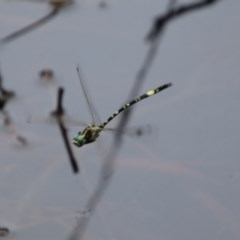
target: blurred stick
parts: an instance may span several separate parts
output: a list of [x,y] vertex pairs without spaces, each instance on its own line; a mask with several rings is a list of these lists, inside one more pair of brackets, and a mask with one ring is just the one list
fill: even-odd
[[23,35],[27,33],[44,24],[56,16],[60,11],[61,10],[70,6],[75,2],[72,0],[49,0],[49,3],[52,9],[48,14],[38,20],[15,32],[1,39],[0,40],[0,44],[4,44],[10,42]]
[[[115,134],[113,143],[109,153],[104,160],[101,170],[98,184],[95,190],[89,199],[86,206],[86,210],[88,214],[82,216],[79,220],[76,226],[70,236],[68,240],[78,240],[82,239],[89,221],[109,184],[111,181],[114,171],[115,162],[116,156],[121,147],[122,141],[122,135],[118,132],[123,131],[129,120],[133,109],[132,107],[131,109],[124,111],[121,117],[117,128],[120,130]],[[206,7],[211,4],[218,2],[219,0],[207,0],[200,1],[196,3],[187,4],[183,6],[179,6],[177,9],[173,9],[176,3],[176,0],[171,0],[168,6],[167,13],[160,17],[158,17],[157,21],[158,23],[161,18],[165,19],[163,24],[158,25],[155,21],[153,29],[148,36],[151,35],[149,39],[151,44],[141,67],[137,74],[131,91],[129,99],[131,99],[137,96],[153,62],[157,53],[160,38],[163,34],[164,29],[169,21],[175,18],[191,12],[191,11]],[[165,16],[172,16],[170,17],[163,17]]]
[[0,40],[0,44],[5,44],[10,42],[18,38],[27,33],[28,33],[46,23],[53,18],[59,13],[59,9],[57,8],[53,8],[52,11],[45,16],[31,24],[13,33],[12,33],[5,37],[1,39]]
[[58,117],[63,117],[65,113],[65,111],[63,107],[63,103],[62,105],[63,99],[64,89],[61,87],[58,88],[57,98],[57,102],[56,109],[51,112],[50,114],[55,117],[57,118]]
[[1,68],[0,70],[0,92],[2,97],[6,100],[8,100],[14,97],[15,96],[15,92],[10,90],[5,89],[3,86],[3,78],[1,72]]
[[5,111],[5,106],[7,102],[8,101],[4,98],[0,98],[0,111],[4,117],[3,124],[8,127],[12,135],[13,134],[15,136],[16,140],[22,144],[23,145],[27,145],[27,141],[26,138],[21,135],[20,135],[18,130],[14,124],[10,116],[6,110]]
[[10,232],[8,228],[6,227],[2,227],[1,225],[0,230],[0,237],[4,237],[8,236]]
[[169,11],[168,11],[164,14],[156,17],[152,28],[147,36],[147,40],[153,41],[160,33],[166,24],[170,22],[170,21],[188,13],[190,13],[196,10],[200,10],[202,8],[208,7],[220,1],[221,0],[204,0],[192,3],[186,4],[184,4],[181,6],[174,8],[175,3],[176,5],[176,0],[171,0],[169,5],[174,7],[170,7]]
[[0,111],[3,111],[6,104],[6,99],[4,98],[0,98]]
[[62,117],[64,113],[64,110],[62,105],[62,101],[64,90],[61,86],[58,90],[58,97],[57,106],[56,110],[51,113],[54,117],[55,116],[60,130],[64,143],[67,151],[72,169],[74,173],[78,173],[79,172],[79,168],[70,145],[67,133],[67,130],[63,122]]

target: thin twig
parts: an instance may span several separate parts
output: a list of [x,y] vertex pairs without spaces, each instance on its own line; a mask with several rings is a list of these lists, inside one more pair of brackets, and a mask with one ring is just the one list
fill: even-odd
[[58,90],[57,97],[56,109],[54,110],[50,113],[52,115],[50,116],[57,117],[63,117],[65,115],[65,111],[63,107],[63,98],[64,90],[61,86]]
[[[218,2],[221,0],[204,0],[202,1],[196,2],[188,4],[185,4],[174,9],[172,9],[164,14],[156,17],[152,28],[147,36],[147,40],[154,40],[159,34],[164,26],[172,20],[184,15],[188,13],[191,13],[196,10],[200,10],[202,8],[208,7],[213,4]],[[175,4],[172,0],[172,4],[174,5]]]
[[63,122],[62,117],[64,113],[63,107],[62,105],[62,101],[64,90],[61,86],[58,90],[58,96],[57,109],[53,112],[53,116],[55,116],[61,133],[66,149],[69,157],[70,163],[72,167],[74,173],[78,173],[79,172],[79,168],[77,162],[75,158],[71,147],[69,141],[67,133],[67,130]]
[[45,23],[46,23],[54,17],[59,13],[59,9],[55,8],[53,8],[50,13],[47,14],[47,15],[23,28],[13,33],[12,33],[5,37],[1,39],[0,40],[0,44],[5,44],[10,42],[16,39],[33,30],[37,28]]
[[2,114],[4,118],[3,122],[5,126],[7,126],[12,134],[15,135],[17,141],[21,143],[23,145],[27,145],[27,141],[26,138],[19,134],[19,132],[13,122],[10,116],[5,108],[5,107],[7,103],[8,99],[4,97],[5,98],[0,97],[0,111]]
[[8,90],[3,87],[3,78],[1,73],[1,69],[0,72],[0,91],[1,97],[2,97],[6,100],[8,100],[14,97],[15,96],[15,92],[11,90]]
[[7,102],[5,98],[0,98],[0,111],[3,111],[4,107],[5,107],[6,103]]
[[[4,118],[3,122],[6,127],[10,130],[10,133],[14,135],[16,139],[21,145],[26,146],[28,142],[26,138],[24,136],[20,135],[18,130],[7,111],[4,109],[4,105],[2,108],[0,108],[1,113],[3,114]],[[2,104],[2,100],[0,100],[0,105]]]
[[61,134],[63,138],[66,149],[69,156],[70,163],[72,167],[74,173],[78,173],[79,172],[79,168],[76,160],[73,154],[71,147],[69,143],[68,135],[67,134],[67,130],[63,123],[61,119],[61,117],[57,117],[57,120]]

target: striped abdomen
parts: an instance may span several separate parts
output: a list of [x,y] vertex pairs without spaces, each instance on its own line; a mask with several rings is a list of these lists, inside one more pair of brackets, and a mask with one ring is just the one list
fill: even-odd
[[131,107],[131,106],[144,99],[152,96],[169,87],[173,84],[169,83],[167,84],[165,84],[155,89],[150,90],[142,95],[138,97],[130,102],[126,104],[113,114],[108,118],[106,122],[105,122],[98,127],[101,127],[103,128],[111,121],[122,112],[127,109]]

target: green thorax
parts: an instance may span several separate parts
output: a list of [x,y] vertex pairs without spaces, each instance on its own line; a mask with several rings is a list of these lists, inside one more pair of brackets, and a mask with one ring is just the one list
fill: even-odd
[[96,125],[89,125],[91,126],[87,126],[82,132],[79,132],[77,136],[73,138],[73,144],[77,146],[78,147],[80,147],[86,144],[92,143],[93,142],[99,137],[99,133],[103,130],[103,128],[100,124],[100,126]]

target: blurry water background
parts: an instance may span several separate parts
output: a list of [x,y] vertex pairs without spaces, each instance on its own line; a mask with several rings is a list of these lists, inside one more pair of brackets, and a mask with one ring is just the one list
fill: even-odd
[[[158,132],[135,140],[124,136],[124,143],[117,158],[117,170],[113,179],[102,200],[98,211],[91,220],[84,239],[140,239],[157,240],[192,239],[199,240],[206,239],[217,240],[224,239],[235,240],[240,239],[240,195],[239,191],[240,179],[239,149],[240,135],[240,115],[239,111],[240,95],[239,67],[240,59],[239,45],[240,39],[239,20],[240,1],[226,0],[206,9],[191,14],[170,23],[165,31],[156,60],[143,87],[142,93],[170,81],[174,86],[157,95],[137,104],[129,126],[137,126],[149,124],[157,128]],[[167,1],[145,0],[108,0],[106,8],[100,8],[98,0],[78,1],[70,8],[62,11],[56,18],[38,29],[10,43],[0,47],[1,72],[4,78],[4,87],[17,91],[17,97],[8,104],[6,108],[20,131],[30,141],[27,147],[20,146],[1,124],[0,133],[0,226],[7,226],[11,232],[8,238],[17,240],[36,239],[66,240],[82,213],[86,202],[97,182],[102,157],[98,142],[79,148],[73,148],[82,172],[76,176],[72,173],[69,162],[57,125],[32,124],[27,123],[27,117],[31,115],[45,117],[52,110],[55,99],[49,96],[46,85],[40,83],[38,72],[44,68],[52,68],[56,76],[55,86],[65,86],[64,105],[69,115],[87,123],[92,122],[77,77],[76,67],[79,63],[96,107],[103,121],[126,102],[130,88],[147,50],[147,44],[144,39],[152,25],[154,17],[166,9]],[[46,14],[50,9],[47,4],[15,1],[0,1],[0,39]],[[102,133],[100,139],[107,149],[112,139],[111,133]],[[70,137],[74,136],[82,127],[68,125],[68,132]],[[117,124],[117,119],[111,123],[112,128]]]

